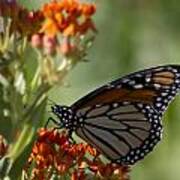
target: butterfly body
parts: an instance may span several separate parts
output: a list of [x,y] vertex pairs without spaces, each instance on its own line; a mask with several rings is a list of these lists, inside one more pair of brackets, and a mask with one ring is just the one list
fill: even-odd
[[101,87],[79,100],[69,107],[56,105],[52,106],[52,112],[57,115],[58,120],[52,120],[59,126],[61,126],[69,130],[70,134],[74,132],[88,143],[90,144],[111,160],[116,163],[129,165],[134,163],[141,159],[153,149],[156,144],[160,141],[162,133],[162,125],[161,120],[163,113],[180,88],[180,66],[176,65],[168,65],[166,66],[161,66],[145,70],[130,74]]

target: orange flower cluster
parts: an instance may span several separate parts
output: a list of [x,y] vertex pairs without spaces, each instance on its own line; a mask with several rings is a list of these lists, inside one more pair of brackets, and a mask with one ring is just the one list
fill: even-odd
[[[82,180],[87,179],[90,177],[95,177],[103,179],[108,177],[109,178],[113,177],[114,179],[123,180],[128,180],[127,172],[128,174],[128,168],[117,165],[111,163],[106,165],[103,163],[99,157],[99,153],[95,149],[88,145],[83,143],[77,144],[73,144],[69,142],[69,139],[65,132],[58,133],[57,131],[51,130],[41,129],[38,133],[38,138],[36,142],[33,147],[32,152],[29,158],[28,163],[28,167],[32,166],[34,165],[31,175],[30,179],[37,179],[41,180],[46,179],[52,176],[52,173],[56,172],[59,176],[64,177],[68,175],[73,180]],[[26,171],[27,173],[30,168],[27,168]]]
[[129,167],[127,166],[121,166],[117,164],[113,163],[106,164],[99,160],[99,161],[94,162],[90,165],[89,166],[89,167],[94,174],[98,177],[101,177],[102,179],[106,179],[123,180],[128,180],[129,178],[128,171],[129,173]]
[[54,36],[55,35],[59,32],[63,33],[64,36],[73,36],[77,34],[84,34],[90,29],[94,31],[96,31],[95,27],[91,19],[91,17],[95,12],[96,9],[94,4],[83,3],[78,0],[63,0],[59,1],[54,1],[48,4],[45,4],[43,8],[42,7],[42,12],[46,20],[45,21],[42,28],[41,32]]
[[35,11],[37,12],[30,11],[27,9],[21,6],[14,0],[9,1],[5,0],[1,0],[3,1],[0,1],[0,16],[2,16],[4,18],[11,18],[12,23],[11,24],[11,29],[10,27],[11,33],[19,32],[18,33],[23,35],[24,36],[30,36],[33,34],[38,32],[41,27],[41,24],[44,18],[43,19],[43,15],[41,11]]
[[35,12],[29,10],[17,4],[15,0],[9,3],[7,0],[2,0],[0,3],[0,16],[4,17],[8,17],[12,18],[12,24],[22,33],[30,35],[34,33],[44,33],[48,35],[54,36],[61,32],[65,36],[73,36],[77,34],[84,34],[90,29],[96,31],[95,27],[92,21],[91,17],[95,12],[96,8],[94,4],[90,3],[83,3],[78,0],[67,0],[51,1],[50,3],[46,4],[39,10]]
[[59,52],[66,56],[72,56],[76,58],[81,59],[77,54],[86,54],[86,45],[89,43],[83,41],[80,35],[84,35],[90,30],[92,30],[93,34],[87,34],[92,36],[96,29],[94,24],[92,18],[96,10],[95,4],[91,3],[84,3],[79,0],[62,0],[52,1],[48,3],[43,5],[39,10],[35,11],[31,11],[21,6],[14,0],[11,1],[3,0],[0,3],[0,15],[5,19],[3,23],[3,28],[0,29],[5,29],[7,20],[5,20],[11,18],[10,33],[17,33],[18,31],[19,39],[27,36],[31,43],[32,46],[39,49],[44,54],[50,55],[54,55]]

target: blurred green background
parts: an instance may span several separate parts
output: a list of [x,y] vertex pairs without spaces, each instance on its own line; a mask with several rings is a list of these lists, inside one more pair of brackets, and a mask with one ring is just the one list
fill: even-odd
[[[69,105],[82,96],[107,82],[120,77],[125,74],[138,70],[158,65],[175,63],[180,64],[180,1],[172,0],[132,0],[100,1],[97,0],[97,12],[94,20],[98,30],[98,34],[94,44],[89,53],[88,59],[91,60],[87,63],[82,63],[75,67],[75,69],[69,73],[68,77],[66,78],[64,87],[57,87],[52,90],[50,94],[50,98],[60,104],[64,104]],[[132,167],[131,178],[133,180],[157,180],[161,179],[166,180],[175,180],[180,179],[180,118],[178,110],[180,109],[180,97],[176,97],[176,99],[169,107],[163,118],[164,130],[163,139],[157,146],[153,152],[149,154],[146,158]],[[31,3],[31,8],[36,7],[37,1],[20,0],[28,7]],[[44,2],[43,0],[37,2]]]

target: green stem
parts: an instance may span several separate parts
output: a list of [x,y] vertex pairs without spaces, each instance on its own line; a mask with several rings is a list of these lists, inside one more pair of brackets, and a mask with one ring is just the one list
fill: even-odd
[[49,89],[49,87],[48,86],[44,86],[36,97],[34,101],[26,113],[24,114],[23,119],[25,119],[25,123],[22,130],[17,142],[13,145],[9,155],[12,159],[14,162],[20,154],[21,154],[24,149],[30,142],[33,136],[35,131],[35,127],[33,126],[32,125],[32,121],[28,121],[32,118],[32,113],[34,112],[34,108],[36,108],[36,105],[41,98]]
[[11,21],[9,18],[7,21],[7,25],[5,29],[5,35],[4,42],[2,43],[4,43],[1,50],[2,50],[2,52],[6,50],[8,47],[9,42],[10,38],[9,39],[10,35],[10,31]]
[[38,55],[40,57],[37,58],[38,62],[38,66],[35,73],[33,80],[32,78],[31,86],[31,90],[34,90],[36,86],[37,86],[41,71],[42,65],[41,64],[42,58],[39,52]]
[[29,121],[28,117],[31,112],[34,112],[34,108],[36,108],[36,104],[37,104],[39,100],[41,100],[44,95],[48,92],[51,87],[52,86],[46,85],[39,87],[38,91],[37,89],[37,94],[34,100],[30,106],[29,107],[24,114],[23,119],[27,119],[27,121]]
[[33,79],[31,83],[31,89],[35,89],[35,88],[37,84],[39,79],[39,75],[41,71],[41,67],[38,66],[37,69],[37,71],[36,71]]
[[26,146],[30,143],[35,131],[35,130],[34,126],[33,128],[31,124],[27,123],[23,126],[23,128],[17,142],[13,145],[12,146],[12,150],[11,148],[9,155],[8,155],[11,159],[13,164],[14,161],[15,163],[15,161],[23,151]]

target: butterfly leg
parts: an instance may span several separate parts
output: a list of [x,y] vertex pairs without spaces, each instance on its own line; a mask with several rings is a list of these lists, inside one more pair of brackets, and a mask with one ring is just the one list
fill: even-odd
[[[50,121],[51,121],[55,124],[59,126],[59,124],[56,120],[51,117],[49,117],[45,125],[46,130],[47,128],[47,127]],[[59,127],[58,126],[58,128],[59,128]]]

